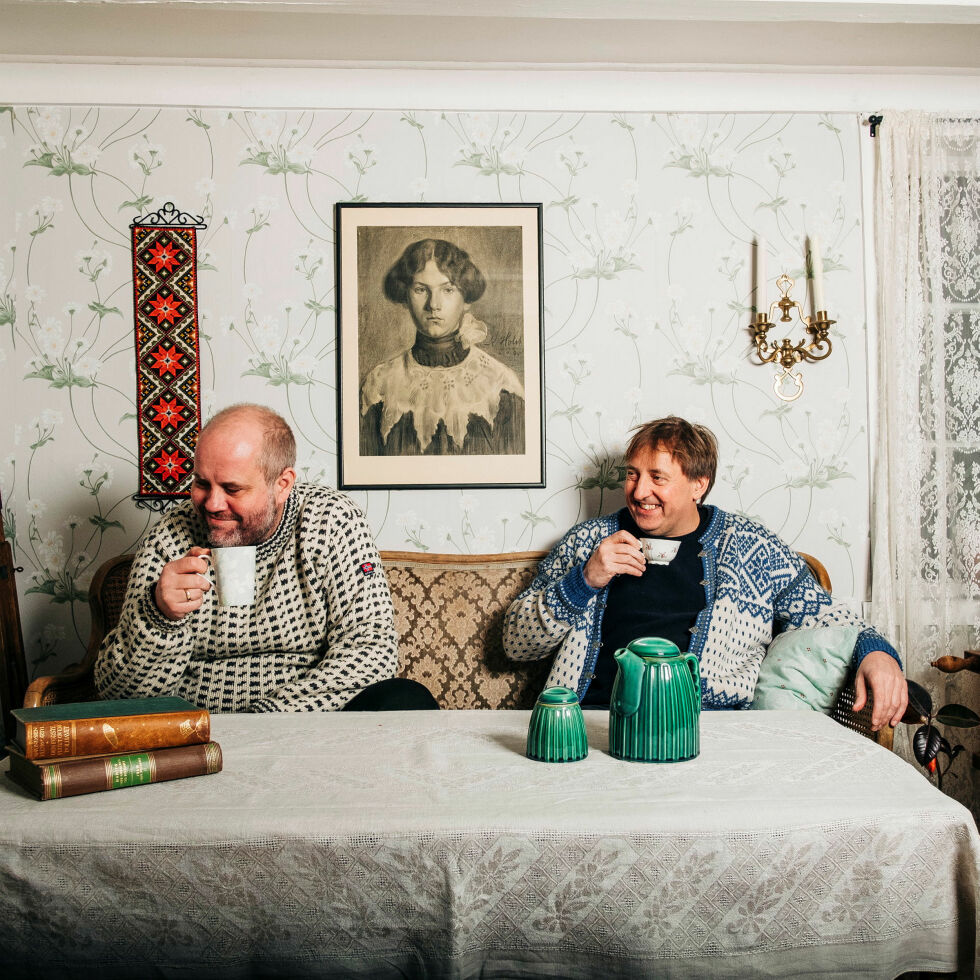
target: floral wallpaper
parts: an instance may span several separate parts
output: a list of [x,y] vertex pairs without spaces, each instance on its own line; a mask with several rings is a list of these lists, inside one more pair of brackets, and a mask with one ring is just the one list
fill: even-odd
[[[301,479],[335,482],[337,447],[333,204],[337,202],[541,202],[544,206],[543,273],[547,487],[536,489],[353,492],[384,548],[476,553],[549,548],[574,521],[622,506],[622,451],[630,426],[670,412],[710,425],[719,437],[723,461],[711,501],[764,521],[796,548],[814,553],[828,566],[838,595],[863,600],[868,549],[868,435],[858,118],[849,116],[769,114],[464,113],[17,106],[0,107],[0,362],[5,424],[0,435],[0,478],[5,533],[14,545],[29,671],[48,674],[82,655],[88,630],[86,588],[100,562],[134,547],[158,515],[137,505],[135,369],[129,222],[170,202],[208,223],[198,240],[203,415],[232,402],[255,399],[282,410],[298,433]],[[804,304],[803,239],[820,235],[834,350],[828,361],[803,367],[804,394],[792,404],[775,397],[772,369],[748,358],[753,238],[767,240],[768,303],[778,298],[775,280],[782,271],[797,280],[793,295]],[[801,340],[804,330],[793,322],[785,334]]]

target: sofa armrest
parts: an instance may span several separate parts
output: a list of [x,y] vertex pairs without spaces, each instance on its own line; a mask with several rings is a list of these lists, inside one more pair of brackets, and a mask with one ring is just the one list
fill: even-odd
[[842,725],[876,742],[883,747],[891,751],[893,747],[894,729],[888,724],[883,725],[877,733],[872,730],[872,718],[873,698],[870,691],[865,706],[858,712],[853,711],[856,694],[853,677],[849,677],[830,712],[830,717]]

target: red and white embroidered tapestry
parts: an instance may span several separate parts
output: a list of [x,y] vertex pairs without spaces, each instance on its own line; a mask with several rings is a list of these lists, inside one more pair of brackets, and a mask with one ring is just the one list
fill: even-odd
[[159,211],[136,219],[131,226],[134,275],[134,301],[139,449],[139,498],[172,498],[189,496],[193,455],[200,428],[200,370],[197,304],[197,231],[206,227],[201,218],[179,212],[170,202]]

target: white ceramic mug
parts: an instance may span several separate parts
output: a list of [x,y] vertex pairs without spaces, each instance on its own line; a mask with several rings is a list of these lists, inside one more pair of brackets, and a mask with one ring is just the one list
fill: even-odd
[[253,605],[255,598],[255,570],[256,546],[240,546],[234,547],[212,548],[210,555],[202,556],[209,560],[214,570],[214,583],[217,601],[220,606],[244,606]]
[[644,537],[639,540],[647,563],[665,565],[670,563],[676,556],[680,546],[680,540]]

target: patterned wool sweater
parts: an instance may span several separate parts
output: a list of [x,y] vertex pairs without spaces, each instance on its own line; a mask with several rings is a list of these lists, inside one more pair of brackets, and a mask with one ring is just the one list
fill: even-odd
[[152,596],[164,564],[207,542],[207,527],[189,502],[174,508],[152,529],[135,560],[119,625],[107,635],[96,661],[95,680],[102,698],[123,698],[178,695],[215,712],[337,710],[370,683],[393,676],[397,666],[397,644],[390,593],[370,529],[358,508],[343,494],[325,487],[296,483],[288,496],[278,528],[271,538],[257,547],[256,600],[252,607],[219,607],[212,591],[206,593],[201,608],[174,622],[161,615]]
[[[689,650],[699,657],[702,688],[702,703],[705,708],[740,708],[751,704],[759,669],[775,631],[830,625],[857,625],[860,629],[852,660],[855,667],[871,650],[881,650],[899,659],[895,651],[879,633],[815,583],[804,560],[767,529],[740,516],[709,507],[714,513],[700,541],[706,604],[694,623]],[[556,653],[547,684],[574,689],[581,699],[590,684],[600,646],[602,620],[608,595],[608,586],[595,591],[585,582],[583,568],[601,540],[620,529],[617,513],[578,524],[569,531],[540,564],[534,581],[512,604],[506,616],[503,639],[505,653],[514,660],[535,660]]]

